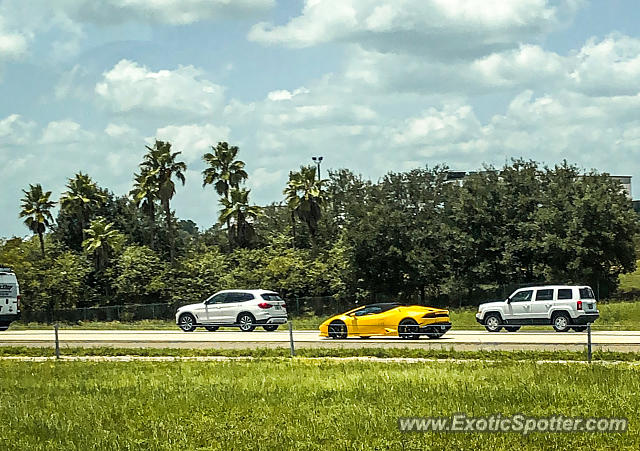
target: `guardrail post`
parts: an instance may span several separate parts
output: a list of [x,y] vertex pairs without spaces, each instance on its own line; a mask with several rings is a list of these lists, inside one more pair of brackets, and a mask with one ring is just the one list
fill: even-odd
[[58,330],[59,328],[58,323],[55,323],[54,325],[55,337],[55,349],[56,359],[60,359],[60,354],[59,339]]
[[592,357],[592,346],[591,327],[591,323],[587,323],[587,333],[588,343],[587,352],[588,362],[591,363]]
[[295,350],[293,336],[293,327],[292,320],[290,320],[288,321],[289,329],[290,347],[290,351],[291,357],[294,357],[295,355]]

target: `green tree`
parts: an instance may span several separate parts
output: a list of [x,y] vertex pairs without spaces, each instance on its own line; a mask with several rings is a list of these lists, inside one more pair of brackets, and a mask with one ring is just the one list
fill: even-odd
[[114,228],[113,223],[107,223],[104,218],[99,218],[90,222],[90,227],[86,230],[87,238],[83,243],[83,247],[85,251],[94,257],[95,266],[96,272],[101,272],[109,265],[109,261],[117,251],[121,248],[124,243],[125,239],[124,235]]
[[256,236],[253,223],[257,217],[261,215],[262,211],[261,207],[254,205],[250,205],[248,198],[250,190],[233,188],[230,192],[230,199],[221,198],[222,209],[219,216],[220,223],[226,223],[230,225],[229,232],[231,243],[240,247],[248,247],[256,241]]
[[78,172],[73,179],[69,179],[67,186],[67,191],[65,191],[60,199],[61,210],[73,214],[77,219],[82,241],[86,239],[85,230],[91,218],[91,214],[92,210],[97,208],[104,203],[107,197],[103,190],[100,190],[94,181],[88,175]]
[[42,273],[42,281],[38,298],[40,302],[40,307],[44,307],[48,313],[49,320],[53,321],[53,313],[54,309],[66,308],[74,308],[81,302],[86,300],[85,297],[88,292],[88,278],[91,268],[89,263],[84,256],[73,251],[65,251],[59,255],[51,262],[49,267]]
[[156,140],[153,148],[146,146],[148,151],[140,165],[141,169],[141,173],[149,175],[153,174],[157,184],[157,196],[164,211],[167,230],[169,234],[170,248],[170,258],[173,263],[175,257],[175,234],[173,224],[173,215],[170,206],[170,202],[176,192],[176,188],[173,179],[174,175],[184,186],[185,180],[185,174],[187,167],[185,163],[176,159],[182,152],[171,152],[171,143]]
[[[238,189],[243,182],[248,176],[245,170],[245,163],[240,160],[235,160],[240,149],[236,146],[229,146],[227,142],[219,142],[215,148],[211,146],[213,152],[207,153],[203,156],[203,160],[209,166],[203,170],[203,188],[209,185],[213,184],[217,194],[223,197],[226,201],[230,201],[230,191],[233,189]],[[231,229],[230,224],[227,220],[227,228],[231,242]]]
[[163,277],[165,266],[156,253],[151,249],[145,246],[132,245],[126,247],[108,271],[109,278],[118,303],[124,304],[129,303],[139,303],[160,302],[165,300],[166,283]]
[[148,220],[150,237],[149,241],[151,249],[155,249],[155,230],[156,208],[156,202],[159,198],[159,185],[157,175],[159,170],[150,170],[144,169],[138,174],[134,174],[134,186],[130,193],[136,206],[147,216]]
[[51,191],[44,192],[40,184],[33,185],[29,184],[29,190],[23,190],[24,196],[21,200],[22,204],[21,211],[19,215],[21,218],[25,218],[24,223],[33,233],[38,235],[39,239],[42,256],[45,257],[44,234],[46,230],[53,222],[53,218],[51,214],[51,209],[57,202],[50,201]]
[[291,213],[292,227],[295,245],[295,221],[297,217],[307,225],[315,246],[316,241],[316,236],[318,228],[318,223],[322,216],[322,209],[326,200],[326,195],[322,188],[326,181],[317,179],[316,174],[316,168],[312,166],[301,166],[300,171],[296,172],[294,171],[290,172],[287,186],[283,192],[288,207]]

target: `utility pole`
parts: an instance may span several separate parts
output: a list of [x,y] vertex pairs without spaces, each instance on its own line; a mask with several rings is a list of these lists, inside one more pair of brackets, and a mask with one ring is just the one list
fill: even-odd
[[320,171],[321,162],[323,161],[323,157],[321,156],[315,157],[317,156],[313,156],[312,159],[316,165],[317,166],[317,170],[318,180],[321,180],[321,176]]

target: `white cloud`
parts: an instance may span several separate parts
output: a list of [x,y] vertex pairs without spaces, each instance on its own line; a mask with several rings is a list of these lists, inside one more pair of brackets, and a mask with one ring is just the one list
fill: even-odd
[[121,124],[109,123],[104,131],[107,135],[113,138],[123,138],[134,137],[138,135],[138,131],[134,128],[126,124]]
[[123,59],[110,70],[103,74],[103,81],[96,84],[95,91],[99,97],[112,111],[119,112],[144,111],[145,113],[162,116],[175,113],[185,113],[195,116],[210,117],[221,110],[224,98],[224,88],[202,78],[203,73],[192,66],[182,66],[174,70],[162,70],[155,72],[135,62]]
[[499,49],[510,48],[527,39],[536,38],[558,26],[567,16],[571,16],[582,1],[562,0],[555,2],[544,0],[313,0],[307,0],[301,14],[283,25],[279,26],[263,22],[255,25],[248,34],[248,39],[266,44],[280,44],[292,47],[305,47],[328,42],[353,42],[385,52],[404,52],[437,55],[440,59],[447,59],[486,54]]
[[40,144],[53,144],[76,143],[92,139],[93,135],[81,128],[80,124],[71,120],[62,120],[49,122],[43,131],[42,136],[40,140]]
[[16,33],[4,34],[0,28],[0,59],[16,58],[26,53],[27,47],[27,39],[21,34]]
[[171,125],[157,129],[155,137],[146,138],[148,143],[153,143],[155,139],[171,142],[173,150],[182,152],[182,158],[187,163],[191,163],[202,158],[203,154],[209,151],[210,146],[214,146],[220,141],[228,141],[230,132],[228,127],[209,124],[205,125]]
[[0,120],[0,146],[5,145],[23,145],[29,142],[32,138],[34,129],[36,125],[33,121],[26,121],[18,114],[12,114],[5,118]]

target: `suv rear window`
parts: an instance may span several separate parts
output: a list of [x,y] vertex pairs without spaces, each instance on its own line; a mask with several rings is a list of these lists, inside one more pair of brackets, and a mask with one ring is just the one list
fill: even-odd
[[580,299],[595,299],[594,293],[593,292],[591,288],[587,287],[585,288],[580,288],[579,291],[580,295]]
[[559,289],[558,292],[558,299],[561,300],[572,299],[573,297],[572,289]]
[[549,301],[553,300],[553,289],[540,289],[536,291],[536,296],[535,300],[538,301]]
[[283,300],[278,294],[272,293],[266,293],[261,295],[261,297],[266,301],[283,301]]

